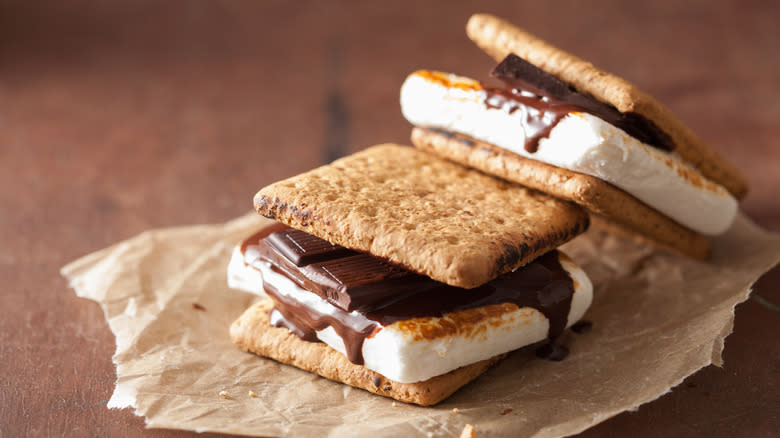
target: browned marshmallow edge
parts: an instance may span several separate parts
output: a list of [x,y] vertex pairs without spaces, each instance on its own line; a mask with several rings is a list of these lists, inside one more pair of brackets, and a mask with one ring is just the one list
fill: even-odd
[[652,121],[673,139],[677,153],[707,177],[723,186],[739,199],[743,198],[747,192],[747,183],[743,175],[727,160],[707,144],[683,123],[666,107],[631,83],[619,77],[599,69],[592,64],[566,52],[497,17],[487,14],[475,14],[469,20],[466,28],[468,36],[481,48],[497,61],[502,61],[509,53],[514,53],[573,86],[579,91],[615,107],[622,112],[635,112]]
[[663,215],[627,193],[600,179],[526,158],[484,142],[459,134],[423,128],[413,128],[411,140],[416,147],[427,150],[459,163],[581,205],[593,213],[608,217],[614,222],[645,237],[645,242],[653,242],[655,246],[671,252],[702,260],[710,259],[712,245],[706,237],[683,226]]
[[284,328],[276,328],[271,325],[268,315],[273,306],[271,300],[265,298],[248,309],[231,325],[230,332],[232,341],[243,350],[257,354],[319,375],[323,377],[403,402],[426,406],[433,405],[447,398],[457,390],[482,374],[506,356],[502,355],[466,366],[421,382],[409,383],[401,383],[390,380],[381,375],[362,366],[351,363],[345,356],[323,343],[305,341],[297,337]]
[[589,215],[577,206],[461,166],[420,150],[394,144],[386,144],[373,147],[303,174],[278,182],[260,190],[255,197],[255,207],[260,214],[345,247],[370,253],[442,282],[458,287],[473,288],[528,262],[585,231]]

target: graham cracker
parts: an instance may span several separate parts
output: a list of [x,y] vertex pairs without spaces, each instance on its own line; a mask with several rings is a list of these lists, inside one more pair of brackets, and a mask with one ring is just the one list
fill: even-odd
[[472,288],[525,264],[583,232],[588,227],[588,214],[578,206],[475,171],[414,148],[393,144],[375,146],[322,167],[263,188],[255,196],[255,208],[260,214],[345,247],[370,253],[437,280],[457,287]]
[[475,14],[469,19],[466,29],[468,36],[482,49],[497,61],[503,60],[508,54],[513,53],[563,80],[581,92],[613,106],[623,113],[634,112],[646,118],[670,136],[675,145],[675,151],[685,160],[695,167],[705,176],[723,186],[739,200],[747,194],[747,182],[743,175],[728,161],[691,130],[666,107],[631,83],[615,75],[599,69],[592,64],[560,49],[497,17],[487,14]]
[[698,259],[708,259],[711,253],[711,243],[706,237],[687,228],[658,212],[624,191],[598,178],[564,169],[534,160],[528,159],[514,153],[460,134],[424,128],[414,128],[412,132],[412,143],[420,149],[427,150],[459,163],[548,194],[581,205],[593,213],[604,216],[655,243],[658,247]]
[[231,326],[230,332],[232,341],[243,350],[257,354],[319,375],[323,377],[403,402],[426,406],[433,405],[447,398],[458,389],[478,377],[506,356],[504,354],[463,367],[421,382],[403,383],[393,381],[360,365],[353,364],[342,354],[322,342],[310,342],[302,340],[285,328],[278,328],[271,326],[268,315],[274,305],[270,299],[265,299],[249,307]]

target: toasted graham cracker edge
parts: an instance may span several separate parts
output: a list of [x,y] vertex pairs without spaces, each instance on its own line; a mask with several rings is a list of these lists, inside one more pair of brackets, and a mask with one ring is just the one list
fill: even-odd
[[599,69],[592,64],[560,49],[497,17],[487,14],[475,14],[469,19],[466,29],[468,36],[483,50],[499,62],[512,52],[572,85],[579,91],[588,94],[601,101],[612,105],[622,112],[635,112],[654,122],[670,136],[676,145],[676,152],[700,171],[705,176],[723,186],[737,198],[742,200],[748,189],[745,177],[727,160],[692,131],[665,106],[629,82],[617,76]]
[[645,237],[647,241],[656,242],[655,246],[670,250],[675,253],[702,260],[708,259],[711,254],[711,244],[707,238],[681,225],[653,209],[627,193],[600,179],[525,158],[492,145],[462,135],[422,128],[413,128],[411,140],[416,147],[427,150],[459,163],[583,206],[593,213],[606,216],[616,223]]
[[433,154],[410,147],[392,144],[374,146],[316,169],[273,184],[260,190],[253,201],[259,214],[342,246],[382,257],[411,270],[456,287],[473,288],[529,262],[544,253],[560,245],[587,230],[589,215],[578,206],[459,165]]
[[473,380],[504,358],[506,354],[501,355],[463,367],[425,381],[412,383],[401,383],[390,380],[381,375],[362,366],[351,363],[345,356],[323,343],[305,341],[297,337],[285,328],[277,328],[270,325],[269,314],[273,306],[271,299],[264,299],[249,308],[231,325],[230,333],[233,343],[243,350],[257,354],[297,368],[317,374],[323,377],[380,395],[404,402],[427,406],[436,404],[448,397],[461,387]]

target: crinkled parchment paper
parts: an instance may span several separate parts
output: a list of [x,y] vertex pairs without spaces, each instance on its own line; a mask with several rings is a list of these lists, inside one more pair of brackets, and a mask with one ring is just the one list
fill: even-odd
[[595,286],[594,304],[585,317],[594,323],[592,331],[581,335],[567,333],[561,341],[572,351],[566,361],[552,362],[536,359],[529,349],[521,350],[438,406],[423,408],[394,402],[239,350],[231,344],[227,330],[230,324],[256,297],[226,288],[226,268],[233,244],[269,222],[251,214],[221,225],[183,227],[150,231],[70,263],[61,270],[79,296],[99,302],[118,344],[114,357],[118,378],[109,408],[133,407],[153,427],[267,436],[370,436],[374,438],[418,435],[457,436],[467,422],[475,425],[478,433],[493,436],[560,436],[576,433],[617,414],[659,397],[703,366],[720,363],[724,337],[732,331],[734,306],[747,298],[751,284],[780,260],[780,235],[767,233],[741,216],[726,235],[716,239],[713,262],[705,264],[652,251],[628,241],[593,230],[566,245],[567,252],[588,272]]

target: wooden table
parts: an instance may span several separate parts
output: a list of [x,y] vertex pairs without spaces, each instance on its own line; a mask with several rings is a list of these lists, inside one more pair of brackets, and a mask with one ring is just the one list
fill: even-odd
[[[113,339],[97,304],[76,297],[57,272],[65,262],[150,228],[224,221],[250,210],[252,195],[259,187],[369,145],[386,141],[408,142],[409,127],[399,112],[398,93],[405,75],[418,68],[437,68],[484,79],[493,63],[466,39],[463,28],[473,2],[427,2],[401,1],[367,4],[347,2],[73,2],[42,5],[6,0],[0,4],[0,300],[5,315],[0,321],[0,436],[191,436],[179,431],[144,430],[142,418],[105,407],[114,385]],[[501,2],[484,7],[611,71],[624,75],[661,99],[686,122],[746,173],[753,188],[741,207],[765,228],[780,230],[778,121],[780,117],[780,2],[620,2]],[[737,308],[735,332],[727,338],[724,369],[711,367],[697,373],[667,395],[633,413],[624,413],[586,432],[582,436],[770,436],[780,431],[780,338],[778,332],[780,271],[776,269],[759,281],[752,299]]]

